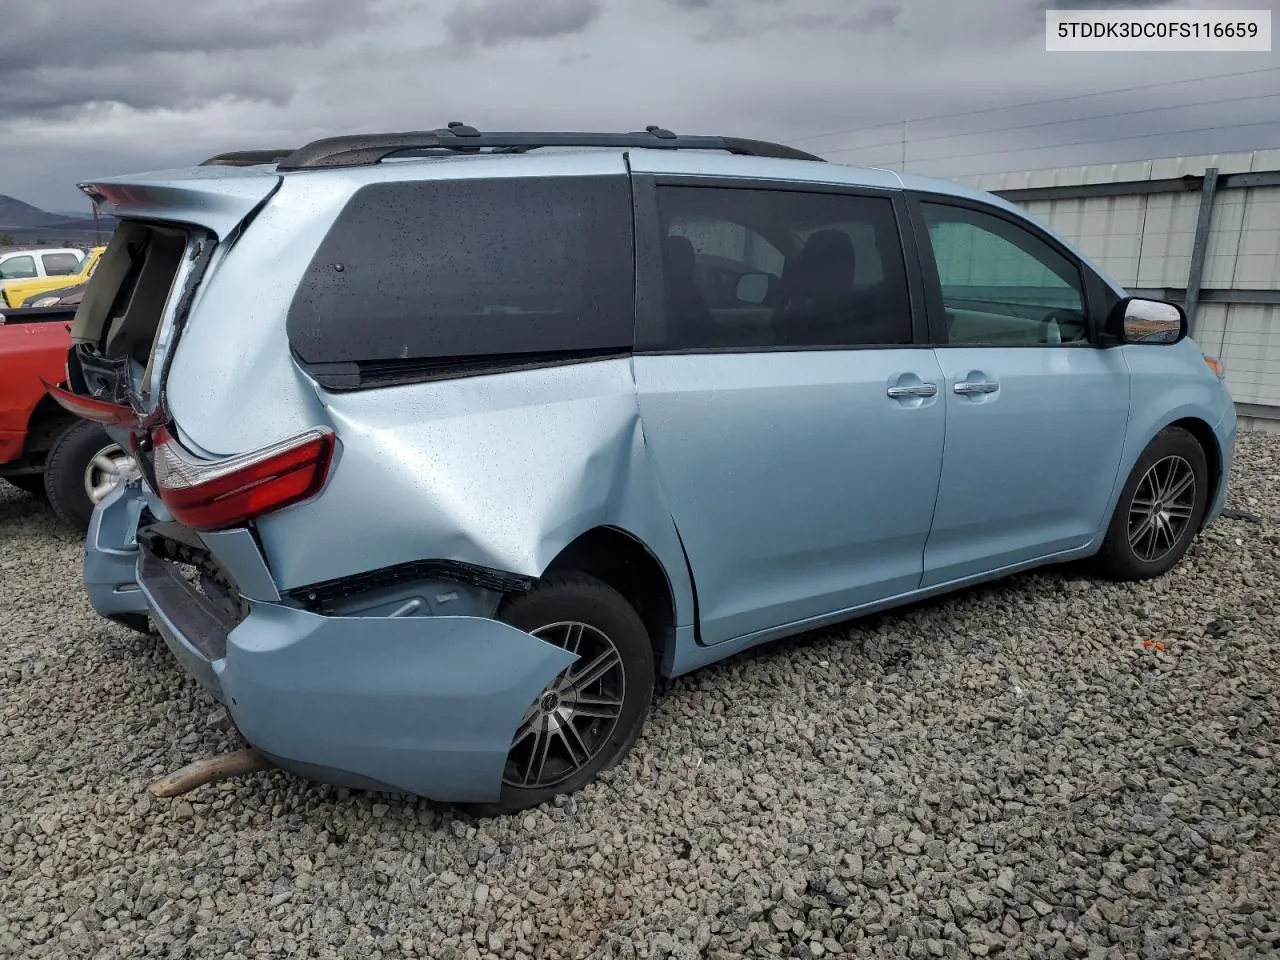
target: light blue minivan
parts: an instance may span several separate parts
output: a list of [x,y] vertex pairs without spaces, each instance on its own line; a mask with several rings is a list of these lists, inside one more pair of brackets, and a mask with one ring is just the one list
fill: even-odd
[[626,753],[641,731],[658,675],[676,676],[756,644],[1039,565],[1092,558],[1100,575],[1135,581],[1164,574],[1223,507],[1237,422],[1230,396],[1175,305],[1131,298],[1063,240],[1000,199],[943,182],[837,165],[776,143],[670,134],[487,133],[457,123],[432,132],[328,138],[297,149],[221,155],[198,167],[92,182],[81,187],[121,223],[77,313],[62,402],[132,446],[143,474],[97,507],[88,538],[84,582],[100,614],[160,634],[184,668],[224,704],[245,740],[285,769],[326,782],[404,792],[503,812],[581,787]]

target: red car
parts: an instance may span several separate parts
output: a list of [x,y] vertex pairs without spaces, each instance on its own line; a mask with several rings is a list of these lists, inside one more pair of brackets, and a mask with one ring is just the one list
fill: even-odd
[[108,493],[120,477],[134,471],[133,459],[109,438],[101,425],[78,419],[61,408],[46,393],[42,379],[54,384],[64,380],[67,354],[71,343],[69,327],[76,308],[65,305],[50,309],[22,309],[0,310],[0,478],[37,497],[47,497],[55,513],[65,521],[86,530],[96,502]]

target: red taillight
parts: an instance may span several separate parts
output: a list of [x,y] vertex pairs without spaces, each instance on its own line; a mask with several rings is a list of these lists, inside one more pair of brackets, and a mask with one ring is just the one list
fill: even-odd
[[137,414],[131,407],[73,393],[61,387],[55,386],[42,378],[42,382],[49,395],[62,407],[78,417],[111,426],[122,426],[136,423],[139,418]]
[[154,467],[158,495],[177,521],[195,529],[210,530],[239,525],[259,516],[312,497],[322,489],[327,478],[335,446],[334,433],[320,427],[251,453],[214,461],[197,460],[183,450],[164,426],[153,433]]

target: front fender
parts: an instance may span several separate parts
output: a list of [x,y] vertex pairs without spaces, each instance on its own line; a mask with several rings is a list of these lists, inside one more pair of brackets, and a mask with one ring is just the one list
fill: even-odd
[[1130,418],[1121,462],[1102,529],[1109,523],[1123,488],[1144,450],[1161,431],[1178,421],[1199,420],[1212,433],[1221,470],[1215,480],[1220,494],[1229,466],[1234,429],[1234,409],[1225,385],[1208,369],[1200,348],[1189,338],[1174,345],[1129,345],[1121,348],[1130,372]]

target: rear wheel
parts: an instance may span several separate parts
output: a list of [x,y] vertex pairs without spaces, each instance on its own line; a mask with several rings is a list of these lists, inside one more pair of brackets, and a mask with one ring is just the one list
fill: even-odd
[[107,495],[117,482],[131,474],[134,469],[132,458],[110,438],[101,425],[90,421],[79,421],[65,431],[53,445],[46,462],[44,483],[54,513],[64,521],[82,530],[87,530],[94,506]]
[[1158,434],[1139,458],[1122,492],[1097,561],[1101,573],[1114,580],[1135,581],[1157,577],[1171,569],[1185,554],[1200,527],[1206,507],[1208,491],[1208,468],[1204,451],[1195,437],[1181,428],[1170,427]]
[[503,776],[500,802],[477,807],[479,812],[495,814],[510,813],[546,802],[555,796],[576,791],[621,759],[631,748],[641,732],[654,688],[655,672],[653,648],[639,615],[618,592],[585,574],[551,578],[504,604],[497,618],[578,655],[578,659],[550,683],[529,706],[513,737]]

